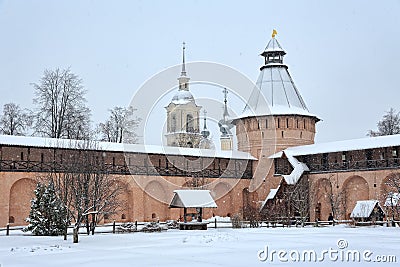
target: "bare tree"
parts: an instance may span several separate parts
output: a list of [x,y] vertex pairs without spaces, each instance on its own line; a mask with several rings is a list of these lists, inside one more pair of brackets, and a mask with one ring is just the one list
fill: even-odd
[[[82,140],[70,145],[71,149],[66,150],[62,156],[63,160],[61,165],[58,167],[63,169],[56,169],[48,174],[46,178],[52,180],[55,186],[58,197],[63,201],[68,210],[68,222],[71,218],[74,221],[73,242],[77,244],[79,229],[83,223],[86,227],[88,235],[91,229],[93,235],[97,223],[103,219],[105,215],[111,215],[115,213],[118,208],[125,205],[119,198],[120,194],[125,190],[126,185],[120,182],[117,177],[110,175],[105,164],[101,148],[94,142]],[[64,233],[66,239],[66,229]]]
[[32,118],[27,110],[22,110],[18,104],[12,103],[8,103],[3,106],[3,114],[0,118],[0,133],[7,135],[26,135],[28,129],[32,124]]
[[380,136],[391,135],[400,134],[400,112],[396,112],[395,108],[390,108],[383,117],[377,124],[378,129],[377,131],[369,130],[368,134],[366,135],[371,136]]
[[177,144],[176,145],[180,147],[187,147],[194,148],[198,148],[201,140],[201,135],[199,134],[193,133],[189,134],[185,133],[179,133],[176,139]]
[[108,119],[104,123],[100,123],[98,127],[101,134],[101,140],[104,141],[119,143],[137,143],[137,135],[135,131],[141,119],[134,116],[135,109],[131,105],[127,108],[121,107],[115,107],[110,110],[110,115]]
[[36,133],[43,136],[55,138],[87,139],[90,127],[90,111],[86,104],[85,94],[86,92],[83,87],[81,79],[70,71],[70,69],[61,70],[57,68],[54,70],[45,70],[44,74],[39,83],[33,83],[35,93],[34,104],[36,105],[35,124],[34,126]]
[[310,193],[309,187],[310,188],[308,176],[304,175],[306,176],[301,177],[299,181],[295,184],[286,186],[285,194],[287,205],[288,210],[287,214],[288,218],[297,217],[300,221],[301,225],[303,226],[305,222],[309,220],[310,206],[309,191]]
[[273,199],[268,200],[262,212],[263,218],[269,220],[280,220],[284,223],[290,225],[293,218],[299,219],[301,224],[304,225],[304,221],[305,222],[309,220],[310,208],[310,189],[309,180],[308,176],[304,176],[295,184],[287,184],[283,178],[278,189]]
[[321,187],[317,188],[314,188],[314,192],[309,196],[313,199],[312,203],[316,203],[320,199],[326,199],[330,206],[330,210],[334,219],[344,218],[346,214],[346,208],[347,210],[346,201],[346,190],[342,188],[334,192],[331,179],[332,179],[333,175],[331,175],[326,183],[322,183]]
[[385,183],[383,189],[383,198],[385,205],[386,208],[389,214],[387,215],[389,216],[391,215],[393,221],[396,219],[400,218],[400,175],[396,173],[391,174]]
[[194,174],[190,177],[185,177],[185,182],[183,186],[184,187],[194,189],[205,189],[210,182],[211,182],[210,179],[207,178],[203,176],[197,176]]

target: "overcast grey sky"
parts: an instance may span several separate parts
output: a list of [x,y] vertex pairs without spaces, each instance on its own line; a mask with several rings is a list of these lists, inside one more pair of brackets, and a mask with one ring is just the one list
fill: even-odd
[[23,107],[32,108],[33,89],[30,83],[38,82],[45,68],[69,68],[81,77],[88,92],[87,99],[93,114],[93,122],[99,122],[106,118],[108,109],[114,106],[126,106],[136,91],[148,78],[167,67],[181,63],[181,41],[187,42],[187,60],[216,62],[233,67],[255,81],[263,60],[259,55],[270,39],[272,28],[278,31],[277,38],[287,53],[285,60],[291,74],[310,111],[324,120],[318,124],[316,141],[321,142],[364,137],[368,129],[375,129],[376,123],[391,106],[400,111],[399,63],[400,59],[400,0],[378,1],[187,1],[50,1],[8,1],[0,0],[0,105],[14,101]]

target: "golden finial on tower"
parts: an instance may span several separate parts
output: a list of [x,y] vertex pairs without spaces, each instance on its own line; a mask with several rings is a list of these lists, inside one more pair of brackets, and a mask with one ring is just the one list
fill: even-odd
[[274,29],[273,28],[272,34],[272,38],[275,38],[276,34],[277,36],[277,31]]

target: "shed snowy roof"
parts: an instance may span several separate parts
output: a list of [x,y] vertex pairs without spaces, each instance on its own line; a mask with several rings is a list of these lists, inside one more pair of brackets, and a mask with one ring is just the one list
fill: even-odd
[[400,135],[391,135],[389,136],[371,137],[356,139],[323,143],[293,147],[288,148],[273,155],[269,158],[278,158],[282,157],[283,151],[287,155],[295,156],[308,155],[327,153],[346,151],[363,150],[368,149],[390,147],[400,146]]
[[217,205],[211,195],[209,190],[176,190],[175,189],[173,198],[170,204],[171,209],[172,208],[217,208]]
[[356,205],[353,210],[350,216],[350,218],[369,218],[376,205],[382,210],[382,209],[379,204],[379,201],[377,200],[363,200],[361,201],[357,201]]
[[0,145],[20,146],[29,147],[55,148],[76,149],[90,148],[95,150],[106,151],[139,153],[152,154],[179,155],[201,157],[241,159],[257,160],[247,152],[235,151],[223,151],[207,149],[189,148],[175,147],[151,145],[135,144],[128,144],[105,142],[94,142],[88,146],[87,141],[77,140],[34,137],[18,136],[0,135]]
[[273,200],[278,192],[280,188],[280,183],[277,188],[272,188],[264,201],[262,201],[262,206],[261,204],[260,211],[262,211],[263,210],[268,201],[269,200]]

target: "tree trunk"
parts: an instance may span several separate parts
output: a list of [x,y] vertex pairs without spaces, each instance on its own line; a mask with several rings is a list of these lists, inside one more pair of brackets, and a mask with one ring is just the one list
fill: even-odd
[[78,238],[79,228],[75,227],[73,229],[73,243],[77,243],[79,242]]
[[96,227],[96,223],[95,214],[92,215],[92,220],[91,229],[92,235],[94,235],[95,227]]
[[67,233],[68,229],[68,225],[66,222],[64,229],[64,240],[67,240]]
[[88,215],[85,216],[85,221],[86,225],[87,235],[90,235],[90,228]]

